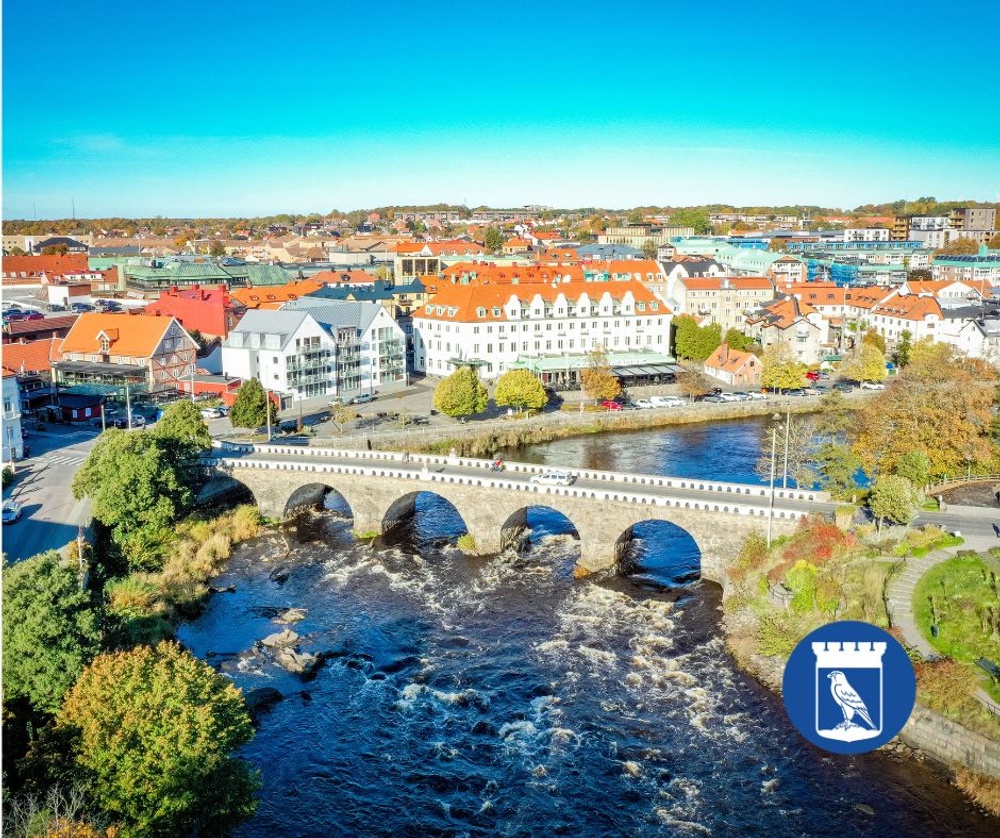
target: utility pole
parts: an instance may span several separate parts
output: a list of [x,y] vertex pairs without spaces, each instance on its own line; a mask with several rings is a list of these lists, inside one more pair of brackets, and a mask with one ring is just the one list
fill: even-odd
[[272,438],[271,421],[270,411],[271,407],[270,397],[270,393],[269,389],[265,388],[266,401],[265,402],[266,423],[267,429],[267,440],[270,444]]
[[125,386],[126,402],[126,412],[127,430],[130,430],[132,426],[132,420],[130,396],[129,385],[127,381]]
[[775,495],[775,476],[776,454],[776,428],[772,425],[771,434],[772,438],[771,455],[770,486],[770,500],[768,520],[767,524],[766,541],[768,548],[771,544],[773,515]]
[[783,489],[787,489],[788,469],[789,447],[790,412],[790,405],[786,405],[785,439],[784,444],[784,466],[782,486]]

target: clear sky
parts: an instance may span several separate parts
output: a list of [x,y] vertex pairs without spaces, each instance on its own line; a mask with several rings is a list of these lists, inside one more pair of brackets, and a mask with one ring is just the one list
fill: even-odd
[[692,2],[543,2],[512,4],[471,0],[279,3],[176,0],[172,3],[3,0],[3,217],[68,217],[74,200],[77,217],[251,215],[441,202],[493,205],[601,206],[812,203],[843,208],[901,198],[996,200],[1000,187],[1000,4],[999,0],[811,3],[788,0]]

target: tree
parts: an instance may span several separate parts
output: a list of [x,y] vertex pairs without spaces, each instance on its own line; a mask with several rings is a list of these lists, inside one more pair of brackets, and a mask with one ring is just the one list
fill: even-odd
[[993,396],[998,372],[987,364],[980,364],[962,356],[951,345],[920,340],[914,343],[909,364],[897,377],[893,385],[856,413],[852,447],[869,476],[893,473],[906,452],[922,452],[929,459],[931,479],[964,472],[976,463],[987,468],[993,457],[993,446],[990,438]]
[[926,268],[920,268],[918,269],[913,269],[909,271],[907,277],[908,281],[933,281],[933,274],[931,270]]
[[725,343],[732,349],[739,351],[749,351],[755,344],[754,340],[735,328],[729,328],[720,342]]
[[146,554],[155,535],[168,527],[191,505],[192,497],[166,447],[155,435],[111,429],[102,434],[73,480],[72,489],[75,498],[90,497],[94,517],[112,530],[113,540],[125,550],[129,563],[135,566],[149,566],[151,557]]
[[691,315],[684,314],[673,318],[674,336],[674,351],[677,358],[691,359],[694,355],[698,329],[698,324]]
[[933,252],[932,256],[943,255],[974,255],[978,253],[979,245],[975,240],[965,237],[959,237],[951,240],[944,245]]
[[869,329],[864,335],[862,339],[863,343],[873,346],[879,350],[883,355],[886,351],[886,346],[884,337],[878,332],[873,329]]
[[602,347],[597,347],[588,354],[588,366],[582,370],[581,375],[582,388],[587,396],[598,401],[614,399],[621,394],[621,386],[619,380],[613,373],[608,360],[606,349]]
[[849,498],[856,487],[855,475],[860,467],[860,463],[852,451],[850,446],[844,443],[826,442],[819,446],[814,455],[820,486],[836,498]]
[[494,253],[498,251],[502,248],[505,241],[503,234],[499,229],[493,226],[486,227],[484,238],[484,246],[490,253]]
[[903,330],[900,335],[900,339],[894,354],[895,363],[898,368],[903,368],[909,363],[912,346],[912,333],[908,330]]
[[931,464],[927,455],[923,452],[914,450],[903,453],[896,464],[895,472],[898,476],[906,478],[916,487],[923,487],[929,485]]
[[695,371],[685,370],[676,374],[676,383],[680,392],[691,399],[709,392],[712,386],[705,377]]
[[878,522],[879,532],[884,520],[904,525],[908,525],[916,519],[919,507],[919,496],[912,483],[904,477],[896,475],[881,475],[875,482],[870,494],[868,504],[873,515]]
[[988,249],[995,250],[1000,250],[1000,233],[996,233],[987,243]]
[[671,215],[669,223],[671,226],[692,227],[696,235],[704,235],[711,232],[711,226],[708,210],[699,208],[689,208],[674,211]]
[[93,606],[91,595],[81,589],[79,572],[64,565],[60,553],[49,551],[14,565],[3,565],[2,597],[4,617],[2,625],[3,653],[2,659],[3,695],[5,705],[13,699],[26,698],[37,711],[56,713],[65,694],[84,667],[100,650],[99,616]]
[[643,258],[651,260],[656,258],[658,251],[658,245],[652,239],[647,239],[642,243],[641,250]]
[[176,465],[188,465],[203,452],[212,447],[212,437],[198,407],[192,401],[184,399],[174,402],[165,409],[162,417],[157,423],[153,431],[154,437],[163,443]]
[[505,372],[498,381],[494,393],[494,400],[497,406],[509,406],[516,407],[519,412],[525,408],[532,409],[540,409],[548,403],[548,396],[543,386],[536,376],[527,369],[516,369]]
[[330,418],[338,428],[338,433],[343,434],[347,423],[355,417],[356,412],[348,406],[338,400],[331,406],[330,413]]
[[874,344],[865,341],[858,346],[851,355],[842,362],[839,372],[843,377],[857,381],[882,381],[886,376],[885,356]]
[[224,242],[220,239],[216,239],[212,243],[209,251],[209,255],[215,257],[221,257],[226,255],[226,250]]
[[220,835],[254,815],[258,776],[246,763],[231,756],[231,751],[253,739],[253,729],[241,692],[210,667],[173,643],[163,642],[156,647],[142,646],[130,651],[97,656],[68,693],[57,720],[57,729],[71,736],[73,760],[96,804],[134,836],[173,835]]
[[772,237],[768,243],[768,250],[772,252],[786,252],[788,247],[788,243],[786,239],[777,237]]
[[781,390],[797,388],[804,386],[805,380],[805,366],[795,358],[786,344],[776,343],[768,347],[765,351],[762,358],[762,366],[761,383],[763,387]]
[[722,342],[721,325],[717,323],[709,323],[703,326],[698,326],[695,320],[688,315],[683,315],[675,319],[676,328],[675,337],[675,352],[678,357],[703,362],[709,358]]
[[255,378],[250,378],[243,383],[237,393],[230,416],[233,427],[238,428],[255,429],[267,425],[269,412],[272,424],[275,418],[274,406],[260,381]]
[[473,368],[468,366],[462,366],[449,376],[440,382],[435,389],[433,399],[434,407],[440,412],[453,417],[463,417],[480,413],[486,409],[488,402],[488,391]]
[[626,221],[630,225],[641,225],[644,221],[644,216],[641,210],[636,209],[628,213]]

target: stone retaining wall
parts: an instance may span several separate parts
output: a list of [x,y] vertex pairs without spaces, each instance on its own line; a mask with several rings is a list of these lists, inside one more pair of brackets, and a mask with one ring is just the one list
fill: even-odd
[[1000,779],[1000,744],[969,730],[918,703],[900,736],[906,744],[918,749],[928,756],[949,766],[960,765],[976,773]]

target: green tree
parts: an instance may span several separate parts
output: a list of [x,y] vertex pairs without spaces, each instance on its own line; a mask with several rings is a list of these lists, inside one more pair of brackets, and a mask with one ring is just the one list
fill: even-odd
[[209,255],[213,257],[221,257],[226,255],[225,243],[221,240],[217,239],[212,242],[209,251]]
[[259,779],[246,762],[232,758],[231,751],[253,739],[253,730],[241,692],[223,677],[176,644],[164,642],[153,648],[144,645],[128,652],[99,655],[81,675],[67,695],[57,720],[57,729],[71,737],[71,756],[95,803],[132,836],[187,835],[221,835],[254,815]]
[[330,412],[330,418],[337,427],[338,433],[343,434],[347,424],[356,416],[356,411],[338,400],[331,405]]
[[629,212],[626,219],[628,224],[633,225],[641,225],[644,221],[644,216],[641,210],[636,209]]
[[486,228],[484,236],[484,245],[487,251],[491,253],[495,253],[503,247],[505,240],[501,231],[492,225]]
[[652,239],[646,239],[642,244],[641,248],[642,258],[651,260],[656,258],[658,250],[658,246]]
[[790,349],[785,344],[777,343],[768,347],[763,353],[761,383],[763,387],[772,388],[782,390],[797,388],[804,386],[805,380],[805,366],[795,358]]
[[703,363],[710,357],[721,344],[722,340],[721,327],[719,323],[712,322],[698,328],[695,337],[694,351],[693,360]]
[[879,532],[884,520],[908,526],[917,517],[919,506],[919,496],[912,483],[907,479],[898,475],[883,475],[877,478],[871,491],[868,502],[870,510],[878,522]]
[[720,342],[728,343],[730,348],[740,351],[750,351],[755,345],[754,340],[735,328],[729,328]]
[[903,330],[900,335],[900,339],[895,351],[894,356],[896,367],[903,368],[909,363],[912,346],[912,333],[908,330]]
[[687,314],[678,316],[673,319],[674,337],[674,351],[677,358],[690,359],[694,357],[698,332],[698,325],[694,318]]
[[199,409],[192,401],[184,399],[174,402],[167,407],[153,430],[154,437],[163,443],[175,464],[185,467],[185,471],[189,472],[194,460],[201,454],[212,447],[212,439],[205,421],[202,417]]
[[696,235],[704,235],[711,232],[711,224],[709,218],[709,210],[701,208],[688,208],[676,210],[671,214],[669,222],[670,226],[692,227]]
[[26,698],[36,710],[49,713],[57,711],[64,695],[84,667],[100,650],[99,614],[94,610],[90,593],[82,590],[78,570],[65,566],[59,552],[49,551],[14,565],[4,564],[2,573],[3,631],[3,648],[2,665],[4,703],[19,698]]
[[581,378],[582,388],[587,396],[598,401],[615,399],[621,392],[621,386],[618,378],[614,375],[609,363],[606,349],[602,347],[597,347],[588,354],[588,366],[581,371]]
[[849,498],[856,487],[855,475],[860,467],[860,463],[848,444],[829,441],[819,445],[814,455],[820,486],[836,498]]
[[134,566],[149,565],[153,557],[148,554],[152,542],[191,505],[192,496],[163,442],[152,434],[111,429],[102,434],[73,480],[72,489],[75,498],[90,497],[94,518],[111,529],[115,542],[124,549],[129,563]]
[[931,270],[926,268],[921,268],[917,269],[913,269],[908,272],[907,279],[911,281],[929,281],[933,280],[933,274]]
[[910,450],[901,455],[895,467],[895,474],[909,480],[914,487],[924,487],[929,485],[931,465],[930,460],[924,451]]
[[250,378],[243,383],[237,393],[230,416],[233,427],[238,428],[254,429],[259,428],[267,424],[269,410],[272,424],[275,418],[274,406],[268,397],[262,384],[255,378]]
[[507,370],[499,379],[494,392],[494,400],[497,406],[504,407],[509,406],[517,408],[519,412],[524,409],[540,409],[548,403],[548,395],[540,381],[531,371],[524,369]]
[[842,362],[839,372],[843,377],[857,381],[882,381],[886,376],[885,355],[873,344],[865,341],[860,344],[851,355]]
[[463,417],[480,413],[486,409],[488,402],[488,391],[473,368],[464,365],[439,383],[435,389],[433,399],[434,407],[440,412],[453,417]]

